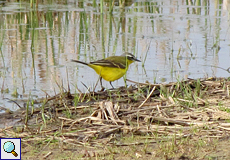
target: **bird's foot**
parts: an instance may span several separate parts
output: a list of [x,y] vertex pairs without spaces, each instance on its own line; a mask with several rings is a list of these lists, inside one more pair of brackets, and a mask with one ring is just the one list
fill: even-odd
[[105,87],[101,86],[101,91],[100,89],[101,92],[105,90]]

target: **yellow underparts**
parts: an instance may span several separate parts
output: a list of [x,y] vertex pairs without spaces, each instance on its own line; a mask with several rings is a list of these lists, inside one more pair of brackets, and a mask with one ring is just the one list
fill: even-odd
[[109,81],[114,81],[120,79],[125,74],[127,70],[125,69],[118,68],[104,67],[96,65],[88,65],[95,70],[97,74],[101,76],[104,80]]
[[100,75],[104,80],[109,81],[114,81],[120,79],[126,72],[128,68],[129,64],[130,64],[134,61],[129,61],[131,62],[128,61],[127,67],[123,69],[121,68],[116,68],[97,65],[92,64],[88,64],[88,66],[94,69],[98,75]]

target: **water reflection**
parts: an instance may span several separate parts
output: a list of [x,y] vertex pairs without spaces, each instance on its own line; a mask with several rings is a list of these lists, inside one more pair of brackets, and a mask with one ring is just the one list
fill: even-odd
[[116,6],[125,7],[130,6],[137,0],[113,0],[115,1],[108,0],[104,0],[105,4],[108,6],[113,5],[111,6]]
[[[217,66],[226,69],[229,67],[229,23],[228,19],[229,11],[229,1],[206,0],[202,1],[197,0],[181,1],[174,0],[136,1],[123,1],[124,3],[114,3],[104,0],[102,5],[96,0],[81,1],[63,0],[52,2],[48,0],[28,3],[27,1],[13,2],[4,1],[0,6],[0,48],[1,58],[0,62],[1,82],[1,99],[0,104],[7,107],[15,106],[11,103],[9,103],[3,98],[18,99],[26,99],[33,96],[40,97],[48,94],[52,95],[59,92],[60,88],[58,86],[70,84],[72,92],[77,92],[77,88],[83,91],[86,90],[81,82],[92,88],[95,84],[98,77],[94,71],[70,62],[71,59],[78,59],[86,62],[93,61],[113,55],[119,55],[124,52],[130,52],[142,60],[142,64],[133,64],[127,74],[127,78],[135,81],[142,82],[148,81],[152,83],[166,81],[164,82],[175,81],[184,78],[202,78],[208,76],[228,76],[227,71],[212,66]],[[124,81],[121,79],[113,84],[119,86],[124,85]],[[105,87],[109,87],[109,83],[105,83]]]

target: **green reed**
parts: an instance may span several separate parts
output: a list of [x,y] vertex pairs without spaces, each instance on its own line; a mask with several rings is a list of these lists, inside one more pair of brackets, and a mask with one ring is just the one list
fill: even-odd
[[3,43],[5,38],[5,28],[4,30],[5,26],[4,24],[4,28],[0,30],[2,31],[0,33],[1,33],[0,46],[0,52],[2,60],[3,66],[5,69],[5,63],[4,56],[2,50]]

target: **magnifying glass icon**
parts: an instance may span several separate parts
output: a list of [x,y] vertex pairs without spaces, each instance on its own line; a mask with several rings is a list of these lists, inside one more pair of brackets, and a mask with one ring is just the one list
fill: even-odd
[[3,147],[4,151],[8,153],[12,153],[16,158],[18,155],[15,151],[15,146],[13,142],[9,141],[8,141],[4,143]]

